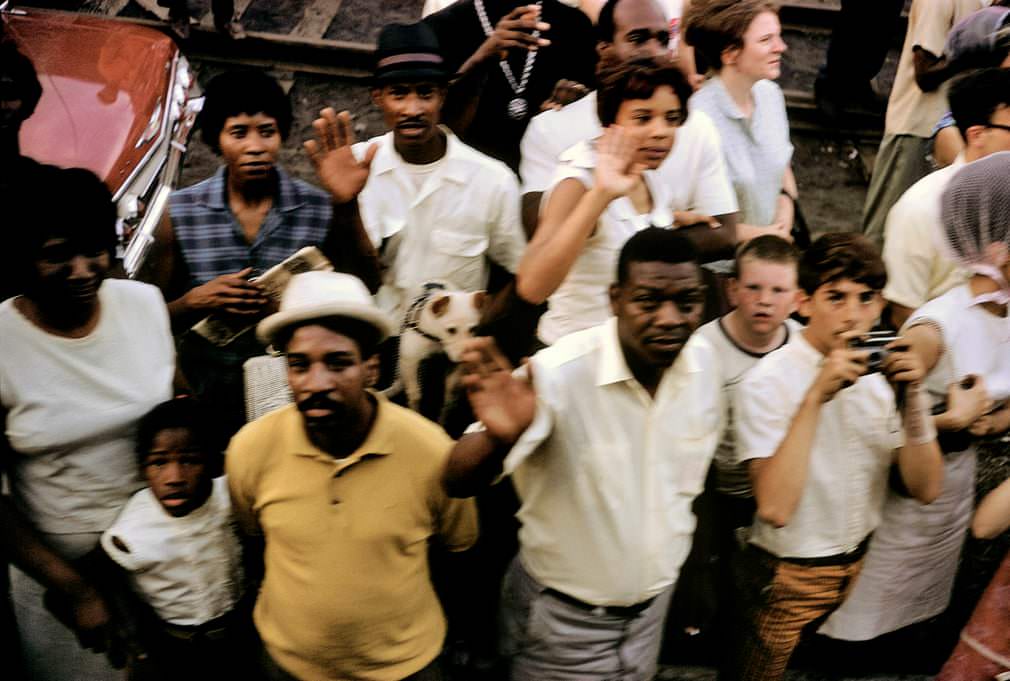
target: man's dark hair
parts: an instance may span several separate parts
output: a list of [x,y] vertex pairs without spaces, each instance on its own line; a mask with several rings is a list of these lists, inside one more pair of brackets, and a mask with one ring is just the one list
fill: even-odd
[[968,128],[979,125],[984,126],[990,123],[993,113],[1001,106],[1010,106],[1010,70],[998,68],[986,68],[963,74],[953,81],[948,92],[948,98],[952,115],[962,136],[966,138]]
[[736,276],[740,274],[742,261],[747,258],[782,264],[797,266],[800,259],[800,253],[794,245],[782,238],[771,234],[765,234],[752,239],[740,245],[736,250],[734,268]]
[[628,280],[631,264],[638,262],[661,262],[671,264],[691,263],[698,264],[697,252],[691,241],[674,230],[655,227],[650,227],[636,233],[625,243],[620,252],[617,267],[617,285],[624,285]]
[[614,15],[617,3],[621,0],[607,0],[600,8],[596,24],[594,29],[597,41],[610,43],[614,41],[616,26],[614,20]]
[[380,332],[373,325],[361,320],[348,317],[333,316],[307,320],[284,327],[277,332],[272,343],[275,349],[285,352],[294,332],[299,328],[311,325],[318,325],[352,339],[357,344],[362,361],[366,360],[377,352],[380,341]]
[[164,430],[174,428],[183,428],[191,432],[192,442],[205,457],[212,468],[221,464],[220,448],[215,442],[214,429],[211,424],[209,413],[213,411],[194,397],[185,396],[175,398],[159,404],[141,418],[138,425],[135,448],[138,464],[143,467],[146,458],[150,453],[158,433]]
[[779,13],[777,6],[769,0],[694,0],[682,18],[684,41],[693,47],[716,72],[722,69],[722,53],[728,49],[743,47],[743,37],[750,25],[757,16],[765,12]]
[[275,119],[282,139],[287,139],[292,123],[292,109],[290,100],[276,80],[259,71],[240,70],[222,73],[211,80],[205,88],[205,102],[199,118],[203,141],[216,153],[220,153],[219,139],[225,123],[229,117],[262,113]]
[[799,286],[809,295],[813,295],[817,289],[826,284],[844,279],[865,285],[876,292],[882,290],[887,283],[887,272],[879,252],[872,242],[860,234],[847,232],[825,234],[814,241],[800,259],[798,271]]
[[683,120],[688,116],[688,101],[693,91],[682,72],[674,65],[673,61],[665,58],[641,58],[628,62],[622,62],[611,59],[601,61],[598,72],[597,111],[600,122],[605,127],[614,123],[619,109],[624,101],[651,98],[658,87],[669,86],[680,101]]
[[42,88],[35,68],[29,58],[19,51],[14,42],[0,42],[0,75],[10,76],[13,92],[3,92],[3,99],[21,99],[21,106],[18,116],[21,122],[31,116],[42,94]]
[[25,275],[32,268],[40,248],[47,241],[54,238],[66,239],[79,253],[115,252],[117,241],[116,227],[117,213],[111,193],[103,182],[91,171],[79,168],[64,169],[53,166],[41,165],[28,170],[31,179],[23,183],[23,191],[9,198],[7,222],[15,251],[19,254],[18,261]]

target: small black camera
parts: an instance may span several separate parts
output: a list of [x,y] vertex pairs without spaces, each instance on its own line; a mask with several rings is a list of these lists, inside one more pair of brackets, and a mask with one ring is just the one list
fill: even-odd
[[864,335],[850,340],[849,345],[850,349],[868,352],[867,361],[867,373],[879,372],[891,352],[886,346],[902,338],[890,331],[871,331]]

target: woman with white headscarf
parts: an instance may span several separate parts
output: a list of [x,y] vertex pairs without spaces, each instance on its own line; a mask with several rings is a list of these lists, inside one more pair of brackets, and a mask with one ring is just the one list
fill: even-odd
[[940,249],[972,275],[967,282],[920,307],[903,326],[902,337],[921,358],[929,373],[923,381],[929,395],[945,463],[943,490],[938,500],[924,506],[895,489],[887,496],[881,522],[871,541],[861,574],[847,600],[822,627],[820,632],[837,639],[863,641],[936,616],[947,608],[973,508],[976,460],[975,439],[1005,431],[1010,427],[1010,318],[1010,152],[1000,152],[965,166],[954,178],[941,198],[943,231],[936,236]]

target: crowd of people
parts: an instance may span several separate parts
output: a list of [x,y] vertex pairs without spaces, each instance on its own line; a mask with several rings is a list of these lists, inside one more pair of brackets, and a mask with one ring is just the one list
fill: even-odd
[[[767,0],[609,0],[583,12],[560,0],[428,2],[422,22],[386,25],[378,36],[370,95],[389,132],[358,142],[349,112],[323,109],[304,148],[316,171],[317,185],[290,176],[278,161],[294,117],[282,86],[260,70],[224,72],[205,83],[200,135],[222,161],[214,175],[173,193],[137,280],[116,277],[116,210],[106,185],[90,171],[44,166],[20,154],[17,131],[43,93],[30,62],[10,45],[0,45],[0,185],[8,237],[0,290],[0,446],[7,488],[0,500],[0,550],[10,565],[2,615],[6,669],[40,681],[228,679],[367,681],[652,681],[662,649],[702,638],[722,681],[780,680],[800,642],[818,634],[849,654],[875,642],[899,657],[917,649],[943,680],[980,681],[1010,674],[1005,632],[984,626],[1009,613],[1010,560],[1000,567],[970,622],[946,618],[966,538],[998,536],[1010,526],[1010,480],[975,505],[978,444],[1010,432],[1010,69],[1010,9],[982,0],[914,0],[863,220],[850,231],[815,235],[802,219],[785,100],[777,83],[786,46],[775,5]],[[880,105],[870,81],[882,63],[899,3],[843,3],[839,29],[817,84],[818,105],[832,122]],[[309,247],[320,256],[278,291],[269,274]],[[425,400],[410,410],[399,388],[418,364]],[[856,70],[838,66],[856,49],[859,20],[875,23]],[[215,2],[221,30],[239,38],[231,3]],[[280,367],[284,381],[262,384],[252,367]],[[416,333],[449,356],[419,357]],[[200,330],[210,323],[235,330],[225,339]]]

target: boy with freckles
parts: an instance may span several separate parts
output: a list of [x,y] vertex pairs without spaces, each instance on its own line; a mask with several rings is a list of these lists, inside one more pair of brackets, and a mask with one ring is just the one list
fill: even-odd
[[810,322],[793,341],[762,359],[744,379],[735,396],[734,411],[737,439],[737,461],[747,463],[757,509],[748,544],[741,557],[738,578],[743,616],[729,680],[780,680],[804,628],[839,608],[859,574],[871,533],[879,525],[892,467],[912,497],[927,504],[940,494],[944,468],[923,380],[926,369],[901,338],[886,346],[889,353],[878,370],[869,370],[869,352],[849,345],[870,330],[882,312],[886,271],[878,252],[865,237],[839,233],[821,236],[802,257],[799,265],[800,311]]

